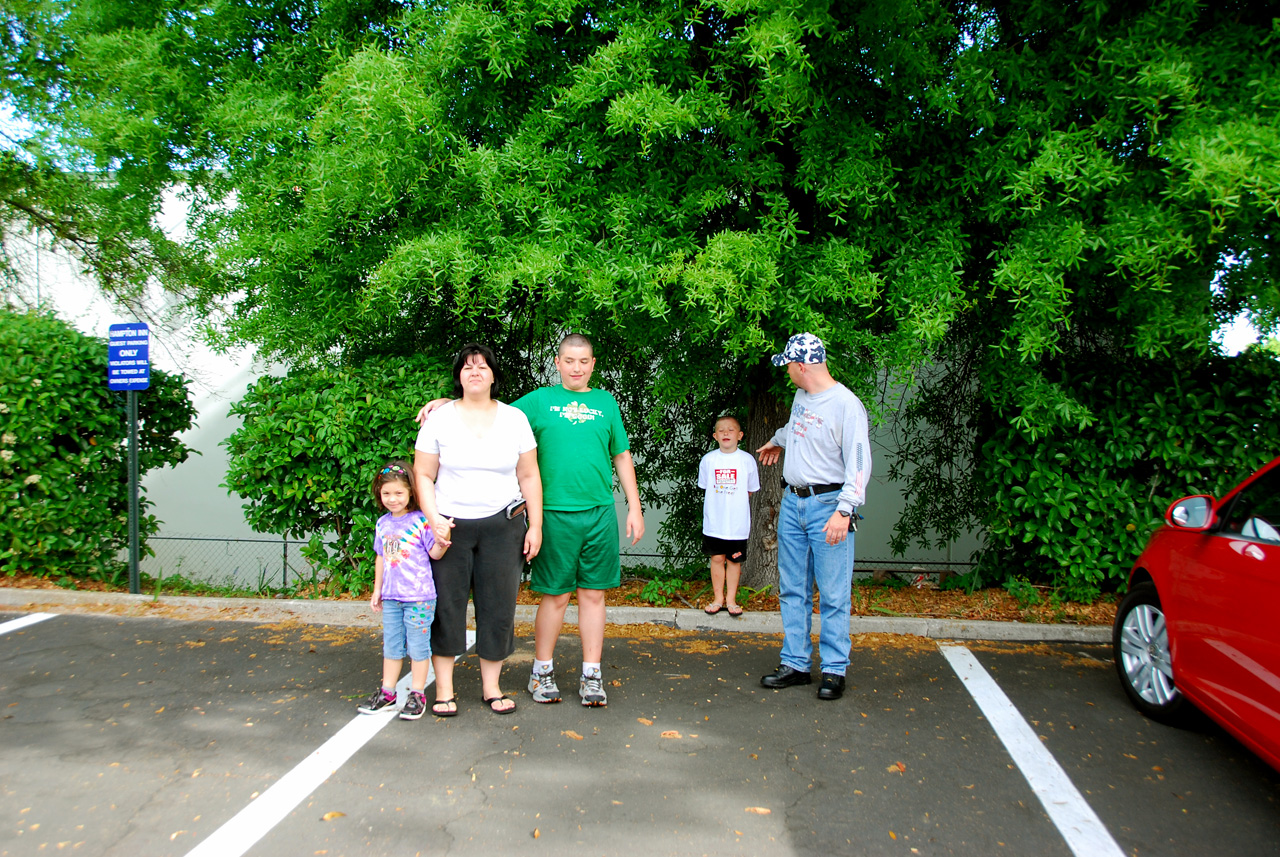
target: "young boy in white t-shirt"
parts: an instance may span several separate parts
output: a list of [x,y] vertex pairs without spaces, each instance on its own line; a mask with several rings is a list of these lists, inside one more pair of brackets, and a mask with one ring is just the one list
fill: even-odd
[[740,617],[744,611],[736,602],[742,562],[745,556],[750,532],[749,495],[759,490],[760,486],[756,461],[751,454],[737,447],[744,435],[738,420],[730,414],[717,418],[712,435],[719,447],[709,452],[700,460],[698,486],[705,490],[703,530],[703,549],[709,558],[714,600],[703,611],[712,616],[727,609],[731,617]]

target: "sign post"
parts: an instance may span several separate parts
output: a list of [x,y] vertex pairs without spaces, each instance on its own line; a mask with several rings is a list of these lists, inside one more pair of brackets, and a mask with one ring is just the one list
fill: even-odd
[[149,327],[144,323],[112,324],[109,329],[108,360],[108,389],[126,391],[129,428],[128,455],[129,504],[128,509],[129,562],[130,593],[140,593],[139,554],[138,416],[137,391],[148,389],[150,372],[149,355]]

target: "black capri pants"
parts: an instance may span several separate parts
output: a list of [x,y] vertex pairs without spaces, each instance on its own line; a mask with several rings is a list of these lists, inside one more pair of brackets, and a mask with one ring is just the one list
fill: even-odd
[[523,549],[527,517],[522,513],[510,519],[503,512],[481,519],[455,519],[451,534],[452,544],[442,559],[432,561],[433,576],[437,592],[436,612],[431,632],[433,655],[456,656],[466,653],[466,625],[468,596],[473,594],[477,632],[476,651],[480,658],[492,661],[503,661],[515,650],[514,617],[520,580],[524,564]]

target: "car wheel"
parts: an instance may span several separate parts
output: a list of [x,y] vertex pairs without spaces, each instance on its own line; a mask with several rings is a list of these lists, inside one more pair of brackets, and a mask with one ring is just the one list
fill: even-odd
[[1133,587],[1120,603],[1113,631],[1113,650],[1116,669],[1125,691],[1134,705],[1145,715],[1155,720],[1168,723],[1178,720],[1184,712],[1186,701],[1176,685],[1171,662],[1167,625],[1157,590],[1151,582],[1145,582]]

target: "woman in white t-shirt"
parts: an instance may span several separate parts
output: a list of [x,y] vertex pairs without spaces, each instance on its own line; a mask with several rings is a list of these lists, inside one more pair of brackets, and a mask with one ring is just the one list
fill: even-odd
[[414,468],[420,505],[433,524],[442,519],[452,525],[452,547],[442,560],[432,562],[438,604],[430,636],[437,697],[431,713],[445,718],[458,713],[453,684],[454,657],[466,652],[466,617],[468,596],[473,594],[477,631],[476,650],[481,661],[482,700],[496,714],[511,714],[517,705],[499,689],[502,664],[514,649],[514,618],[519,582],[525,560],[533,559],[541,546],[542,490],[533,433],[523,412],[491,398],[501,383],[501,373],[491,349],[471,343],[460,350],[453,367],[456,400],[441,407],[418,433]]

